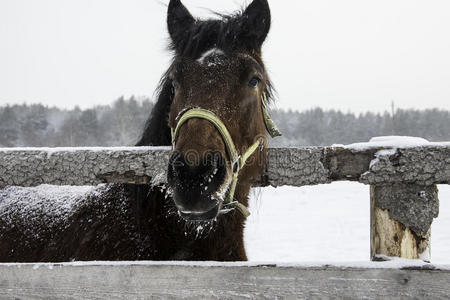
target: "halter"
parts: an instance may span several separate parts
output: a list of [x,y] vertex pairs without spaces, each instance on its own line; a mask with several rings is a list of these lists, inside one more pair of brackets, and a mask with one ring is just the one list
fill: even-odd
[[[199,108],[193,108],[185,111],[181,116],[174,130],[172,127],[172,141],[173,149],[175,149],[176,138],[182,125],[190,119],[195,118],[205,119],[206,120],[213,124],[220,134],[225,143],[228,154],[231,162],[232,178],[228,193],[224,201],[225,207],[235,207],[247,218],[250,214],[249,210],[242,204],[237,201],[233,201],[239,173],[244,166],[248,158],[259,148],[262,150],[264,145],[264,139],[261,137],[246,150],[243,154],[239,155],[232,138],[227,128],[220,118],[211,111]],[[262,107],[264,120],[266,129],[272,137],[280,136],[281,134],[276,127],[267,110],[267,98],[266,93],[263,93],[262,97]]]

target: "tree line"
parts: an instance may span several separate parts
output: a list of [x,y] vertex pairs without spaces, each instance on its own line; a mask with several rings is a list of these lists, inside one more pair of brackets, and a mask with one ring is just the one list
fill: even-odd
[[320,108],[314,108],[303,112],[276,110],[272,112],[274,119],[283,133],[283,137],[278,140],[274,145],[285,146],[295,146],[345,144],[368,141],[371,137],[391,135],[411,136],[422,137],[430,141],[450,141],[450,111],[437,109],[418,110],[410,109],[398,109],[393,113],[386,112],[382,113],[378,113],[368,112],[359,114],[355,114],[350,112],[344,113],[340,111],[332,110],[324,110]]
[[[0,147],[62,147],[85,146],[117,146],[132,145],[136,143],[153,106],[153,102],[147,98],[137,98],[133,96],[127,99],[121,97],[114,101],[112,105],[98,106],[88,109],[81,109],[77,107],[71,110],[66,110],[54,107],[49,107],[39,104],[25,105],[0,106]],[[344,144],[367,141],[373,136],[396,135],[418,136],[433,141],[450,141],[450,111],[435,109],[422,110],[404,109],[398,109],[393,113],[371,113],[356,114],[349,112],[345,113],[335,110],[324,110],[319,107],[301,112],[289,110],[273,109],[271,113],[274,120],[284,135],[271,141],[272,146],[298,146]]]
[[137,99],[133,96],[128,99],[121,97],[108,106],[97,106],[93,108],[81,110],[78,106],[71,110],[66,110],[54,107],[48,107],[41,104],[4,106],[0,108],[0,147],[62,147],[85,146],[110,146],[133,145],[138,139],[149,113],[153,107],[153,103],[148,98]]

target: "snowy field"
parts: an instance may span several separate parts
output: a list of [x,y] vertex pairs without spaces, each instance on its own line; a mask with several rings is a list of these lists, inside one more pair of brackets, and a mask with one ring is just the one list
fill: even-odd
[[[370,253],[370,210],[369,187],[358,183],[346,182],[337,182],[329,185],[309,186],[298,188],[290,187],[255,189],[252,193],[250,208],[252,213],[247,222],[245,233],[245,239],[247,252],[250,261],[289,263],[320,262],[342,262],[369,261]],[[439,216],[432,225],[431,259],[433,263],[450,264],[450,185],[439,185],[440,211]]]

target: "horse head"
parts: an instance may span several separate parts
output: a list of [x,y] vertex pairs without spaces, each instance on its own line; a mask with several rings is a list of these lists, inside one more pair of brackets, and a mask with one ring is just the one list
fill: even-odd
[[270,28],[270,11],[267,0],[254,0],[242,13],[211,20],[199,20],[194,18],[180,0],[171,0],[168,9],[167,25],[171,40],[171,47],[175,54],[174,59],[167,73],[166,80],[171,100],[169,115],[173,149],[168,168],[168,182],[173,194],[174,203],[183,219],[201,221],[214,219],[220,214],[236,208],[246,215],[247,197],[252,179],[263,172],[267,146],[266,129],[276,136],[276,130],[272,125],[265,108],[272,95],[271,84],[261,56],[261,48]]

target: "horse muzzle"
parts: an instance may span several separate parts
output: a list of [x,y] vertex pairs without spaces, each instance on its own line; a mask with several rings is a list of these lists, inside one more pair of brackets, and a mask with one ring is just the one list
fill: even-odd
[[220,153],[209,153],[201,157],[189,156],[175,150],[170,159],[168,169],[168,183],[173,192],[173,199],[181,217],[187,220],[196,221],[204,221],[211,220],[217,217],[223,201],[217,194],[225,180],[227,171],[226,162]]

